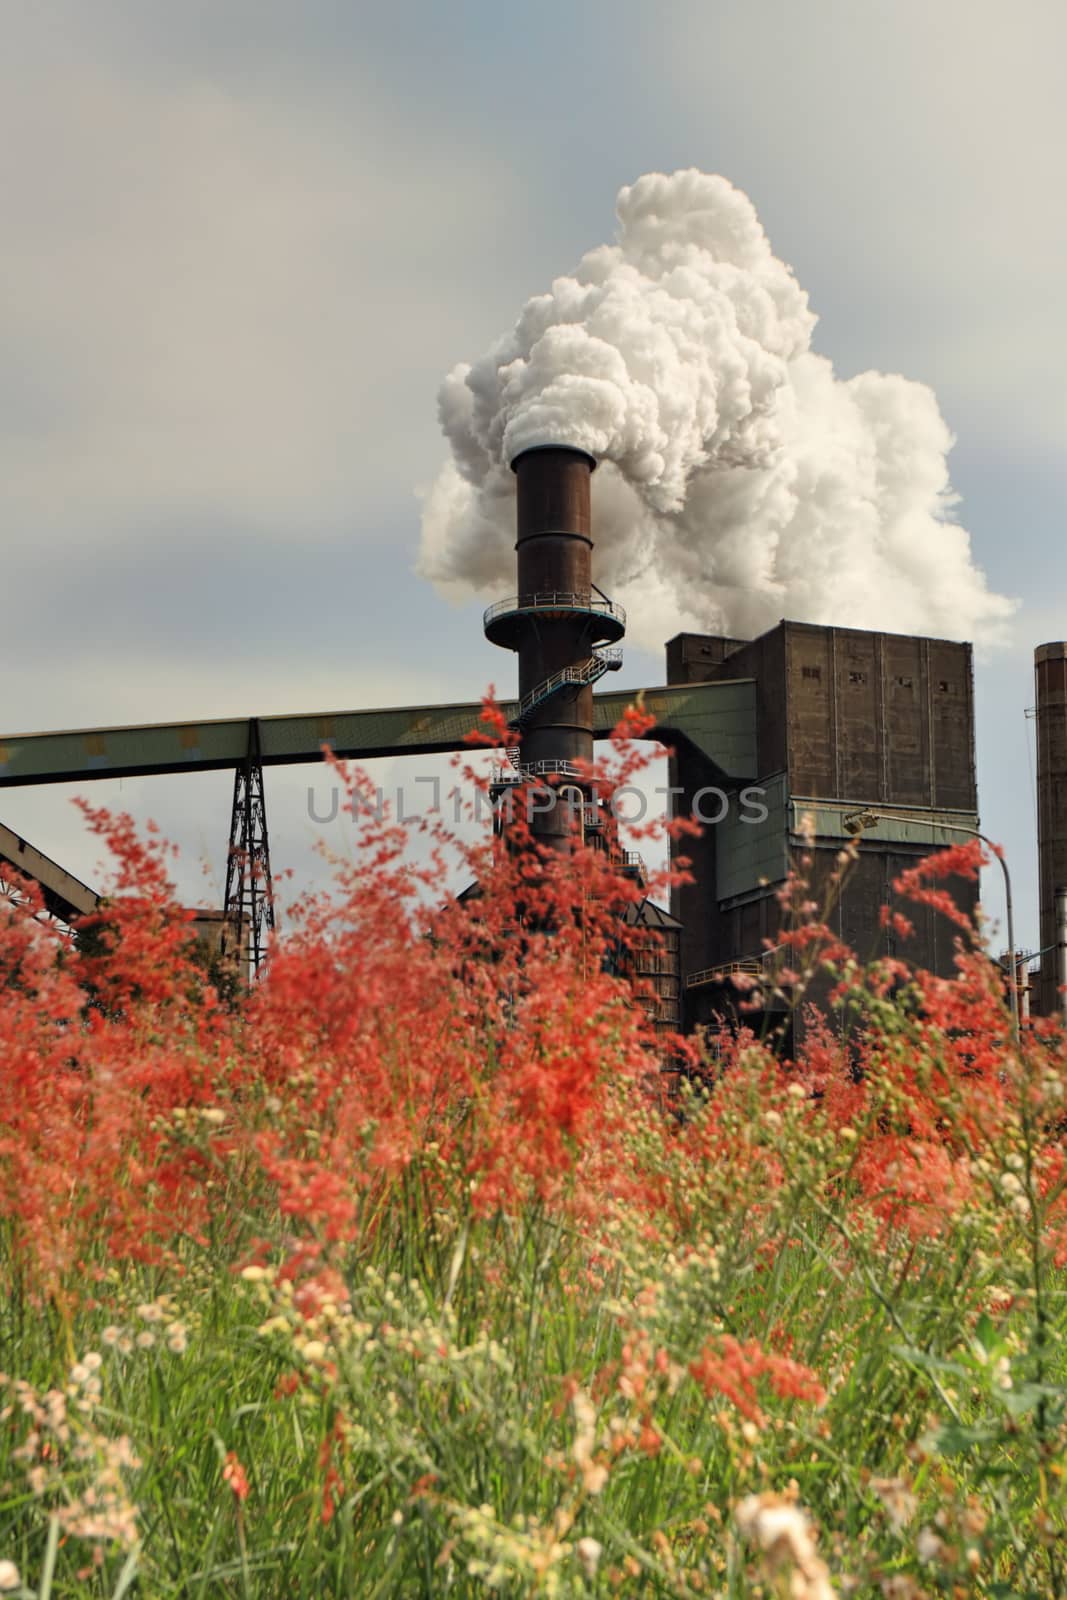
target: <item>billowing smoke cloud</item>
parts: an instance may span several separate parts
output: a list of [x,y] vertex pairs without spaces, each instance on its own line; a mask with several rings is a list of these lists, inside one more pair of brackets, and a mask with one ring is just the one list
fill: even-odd
[[991,641],[1002,633],[1014,603],[991,592],[971,557],[969,535],[949,518],[955,501],[945,461],[952,439],[929,387],[872,371],[843,382],[810,346],[816,318],[789,268],[774,256],[751,201],[724,178],[690,170],[645,176],[617,196],[618,243],[591,250],[574,271],[525,304],[514,327],[474,365],[457,365],[441,386],[438,411],[453,453],[424,502],[420,571],[446,591],[510,593],[514,583],[514,480],[507,463],[523,448],[543,443],[573,443],[602,463],[593,482],[597,582],[628,606],[631,638],[654,649],[680,629],[751,636],[783,618]]

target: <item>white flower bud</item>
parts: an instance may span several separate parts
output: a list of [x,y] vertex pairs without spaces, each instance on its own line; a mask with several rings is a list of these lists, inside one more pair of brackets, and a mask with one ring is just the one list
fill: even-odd
[[594,1538],[587,1536],[578,1540],[575,1547],[575,1551],[584,1573],[587,1578],[591,1579],[595,1577],[602,1552],[602,1545]]

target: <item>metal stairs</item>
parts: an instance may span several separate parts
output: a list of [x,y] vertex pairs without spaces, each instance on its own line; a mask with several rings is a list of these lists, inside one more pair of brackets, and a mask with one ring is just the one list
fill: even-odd
[[[617,646],[595,651],[590,659],[576,666],[564,668],[542,681],[520,701],[518,711],[510,726],[520,731],[528,722],[533,713],[549,699],[569,686],[582,686],[594,684],[609,671],[619,670],[622,664],[622,651]],[[513,755],[509,749],[509,760]]]

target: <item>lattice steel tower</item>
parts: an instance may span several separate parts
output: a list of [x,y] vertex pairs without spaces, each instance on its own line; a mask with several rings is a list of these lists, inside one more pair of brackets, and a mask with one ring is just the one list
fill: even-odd
[[247,756],[235,770],[222,934],[219,953],[234,956],[238,963],[248,963],[251,977],[257,974],[266,954],[268,933],[274,930],[275,920],[258,719],[250,719]]

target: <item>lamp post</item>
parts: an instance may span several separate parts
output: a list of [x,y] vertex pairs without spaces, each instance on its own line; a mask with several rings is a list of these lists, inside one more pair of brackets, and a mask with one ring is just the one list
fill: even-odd
[[[1009,997],[1012,1038],[1018,1044],[1020,1036],[1019,1006],[1011,881],[1008,866],[1004,856],[982,832],[964,825],[939,821],[931,825],[946,831],[976,838],[984,843],[1001,866],[1004,878],[1007,928],[1009,947]],[[852,835],[858,835],[875,826],[882,820],[913,822],[916,817],[887,811],[869,809],[850,813],[843,818],[844,831]]]

